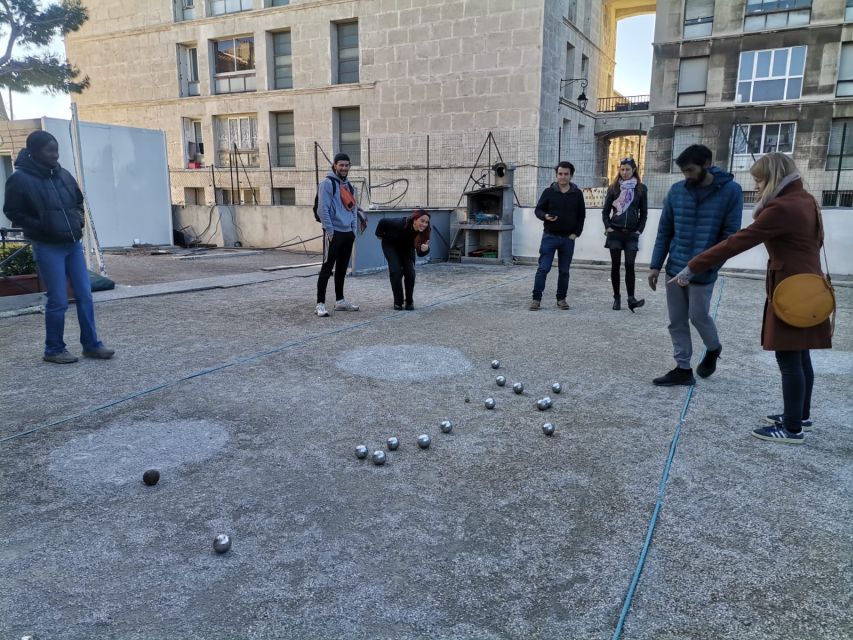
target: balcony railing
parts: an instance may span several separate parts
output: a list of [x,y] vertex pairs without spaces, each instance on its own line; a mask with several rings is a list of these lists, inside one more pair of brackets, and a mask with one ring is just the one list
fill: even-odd
[[639,95],[637,96],[617,96],[602,98],[598,98],[598,113],[620,112],[639,111],[645,111],[649,109],[649,95]]

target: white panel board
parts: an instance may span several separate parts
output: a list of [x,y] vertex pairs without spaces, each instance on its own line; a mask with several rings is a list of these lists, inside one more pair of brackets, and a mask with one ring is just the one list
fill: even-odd
[[[161,131],[110,125],[80,122],[80,133],[85,191],[101,247],[131,246],[136,239],[145,244],[172,245],[171,200],[167,162],[165,133]],[[60,148],[60,163],[76,176],[71,142],[70,121],[45,117],[43,127],[58,139]]]

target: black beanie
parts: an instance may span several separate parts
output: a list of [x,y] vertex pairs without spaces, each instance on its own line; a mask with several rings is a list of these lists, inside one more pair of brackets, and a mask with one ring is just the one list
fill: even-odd
[[57,142],[56,138],[51,134],[46,131],[41,130],[37,130],[28,135],[26,142],[26,149],[32,154],[39,152],[44,147],[51,142]]
[[337,153],[334,157],[333,165],[340,161],[343,161],[350,162],[350,158],[347,154],[343,153]]

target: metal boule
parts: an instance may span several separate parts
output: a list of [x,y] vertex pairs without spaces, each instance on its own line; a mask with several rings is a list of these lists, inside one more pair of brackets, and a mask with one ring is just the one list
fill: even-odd
[[517,382],[512,385],[513,391],[517,394],[522,394],[524,390],[524,386],[521,382]]
[[501,387],[505,386],[507,381],[505,376],[501,375],[497,376],[495,380],[497,385]]
[[157,484],[160,478],[160,474],[158,470],[154,469],[149,469],[144,472],[142,478],[145,485],[149,486],[153,486]]
[[380,466],[385,464],[386,460],[386,454],[380,450],[375,450],[372,455],[372,461],[375,465]]
[[496,404],[496,402],[494,398],[489,397],[484,401],[484,405],[486,409],[491,410],[495,408]]
[[440,429],[442,433],[449,433],[453,430],[453,426],[452,422],[448,420],[445,420],[440,423]]
[[364,459],[368,456],[369,451],[367,447],[363,445],[360,445],[355,448],[355,454],[358,459]]
[[555,432],[555,425],[551,423],[546,423],[542,425],[542,429],[543,433],[547,436],[552,436]]
[[491,362],[491,367],[494,369],[499,369],[501,365],[500,361],[496,359]]
[[213,547],[216,553],[223,554],[227,552],[231,547],[231,540],[229,536],[225,534],[218,534],[214,539],[213,543]]
[[399,438],[395,437],[389,437],[387,440],[387,446],[390,451],[394,451],[398,449],[400,443]]
[[419,448],[425,449],[429,448],[431,444],[431,438],[428,434],[423,434],[418,437],[417,442]]
[[560,394],[562,390],[562,385],[558,382],[556,382],[551,385],[552,392],[556,394]]

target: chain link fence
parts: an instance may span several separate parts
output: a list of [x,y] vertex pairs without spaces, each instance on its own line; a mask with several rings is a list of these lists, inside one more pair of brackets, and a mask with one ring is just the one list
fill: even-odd
[[[360,145],[350,152],[354,163],[348,177],[359,190],[361,207],[457,207],[463,200],[464,192],[494,183],[493,165],[498,162],[513,164],[516,204],[526,207],[534,206],[541,191],[554,180],[554,167],[559,160],[569,160],[577,168],[573,181],[585,191],[588,207],[601,206],[606,186],[615,174],[623,152],[638,160],[642,180],[649,188],[649,207],[659,207],[670,186],[682,178],[673,161],[673,151],[648,151],[644,132],[608,140],[583,140],[555,132],[515,129],[491,132],[468,132],[456,134],[388,136],[362,139]],[[250,204],[313,205],[317,185],[331,166],[332,145],[326,142],[308,142],[280,149],[262,142],[253,150],[221,150],[208,155],[224,165],[195,168],[170,168],[173,204]],[[824,206],[853,207],[853,170],[834,170],[834,157],[825,169],[805,169],[801,171],[807,187]],[[718,167],[734,166],[735,179],[743,186],[746,203],[755,202],[754,182],[748,172],[752,157],[729,156],[721,159],[712,146]],[[286,157],[294,166],[278,166],[278,157]]]

